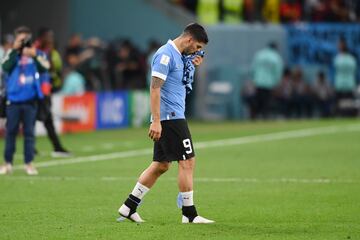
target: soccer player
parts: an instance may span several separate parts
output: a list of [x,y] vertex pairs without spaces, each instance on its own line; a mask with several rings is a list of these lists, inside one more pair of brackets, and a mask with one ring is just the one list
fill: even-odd
[[193,200],[193,174],[195,163],[195,155],[191,136],[185,118],[185,101],[187,90],[191,88],[191,80],[183,78],[185,75],[189,75],[186,70],[189,63],[184,59],[189,59],[188,56],[194,56],[190,65],[197,66],[202,63],[202,57],[194,55],[203,48],[208,42],[208,37],[204,28],[200,25],[196,23],[192,23],[185,28],[182,34],[174,40],[170,40],[164,45],[158,49],[153,58],[152,65],[152,77],[150,91],[150,96],[152,119],[148,135],[154,142],[153,161],[150,165],[140,176],[133,190],[122,206],[119,209],[119,214],[124,217],[138,223],[143,221],[137,211],[138,206],[145,195],[155,183],[158,178],[169,169],[172,161],[178,161],[178,186],[181,194],[179,194],[182,207],[182,223],[212,223],[214,222],[198,215]]

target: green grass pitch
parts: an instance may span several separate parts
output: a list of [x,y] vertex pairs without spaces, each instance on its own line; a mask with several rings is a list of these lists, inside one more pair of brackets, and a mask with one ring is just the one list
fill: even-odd
[[[170,171],[163,175],[146,197],[138,212],[147,222],[140,225],[129,222],[116,222],[118,208],[132,189],[138,176],[151,160],[151,153],[145,154],[142,149],[151,149],[153,143],[147,138],[147,128],[103,131],[61,136],[65,145],[74,152],[75,156],[69,159],[51,159],[49,155],[51,148],[47,138],[42,137],[37,140],[37,147],[41,155],[36,158],[40,176],[27,177],[20,166],[10,176],[0,176],[0,239],[172,239],[269,239],[273,240],[286,239],[360,239],[360,120],[328,120],[324,121],[259,122],[189,123],[195,145],[197,162],[195,174],[195,202],[200,214],[217,222],[212,225],[182,225],[180,210],[176,207],[177,187],[177,163],[173,163]],[[16,159],[17,166],[22,164],[22,141],[18,140]],[[227,142],[217,140],[233,139]],[[0,143],[3,150],[4,139]]]

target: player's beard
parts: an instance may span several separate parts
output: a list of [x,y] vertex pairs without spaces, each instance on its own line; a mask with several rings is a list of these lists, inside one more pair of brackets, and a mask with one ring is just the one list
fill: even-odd
[[186,55],[190,55],[194,53],[196,51],[192,51],[190,46],[184,49],[184,54]]

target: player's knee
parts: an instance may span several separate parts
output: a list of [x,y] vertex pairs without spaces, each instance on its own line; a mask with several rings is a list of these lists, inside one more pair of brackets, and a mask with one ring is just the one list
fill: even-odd
[[160,163],[157,167],[157,171],[159,174],[163,174],[164,173],[169,169],[170,165],[170,163]]
[[179,161],[179,167],[183,169],[184,170],[193,170],[195,165],[195,159],[193,158],[190,159],[181,161]]

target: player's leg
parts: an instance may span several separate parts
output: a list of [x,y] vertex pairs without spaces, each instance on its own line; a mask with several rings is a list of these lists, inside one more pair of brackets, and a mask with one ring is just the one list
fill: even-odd
[[195,158],[193,157],[186,160],[180,160],[178,168],[178,183],[180,194],[182,205],[182,223],[213,223],[214,221],[205,218],[198,215],[196,208],[194,204],[193,195],[193,174],[195,166]]
[[177,140],[177,144],[174,144],[175,148],[174,151],[179,159],[178,164],[178,184],[180,193],[180,197],[182,208],[183,219],[182,220],[183,223],[187,223],[191,222],[196,223],[212,223],[213,221],[204,218],[198,215],[194,204],[193,197],[193,174],[195,166],[195,154],[191,136],[186,120],[182,120],[177,122],[177,123],[174,127],[174,131],[177,132],[178,137]]
[[148,168],[144,170],[144,171],[140,176],[138,182],[142,184],[148,188],[151,188],[155,183],[158,178],[169,169],[171,163],[169,162],[161,162],[153,161]]
[[192,222],[195,217],[198,216],[196,209],[194,205],[193,196],[193,173],[195,165],[195,159],[194,157],[187,160],[179,161],[178,168],[178,185],[180,193],[180,195],[182,203],[182,215],[189,219],[190,220],[187,221]]
[[140,175],[139,179],[130,195],[119,209],[119,214],[124,217],[136,222],[143,222],[143,221],[137,212],[137,208],[143,198],[150,189],[155,183],[158,178],[169,169],[171,163],[167,162],[159,162],[155,161],[150,164],[150,166]]
[[195,157],[192,157],[191,159],[179,161],[178,168],[178,184],[180,192],[188,192],[193,190],[193,173],[195,166]]

